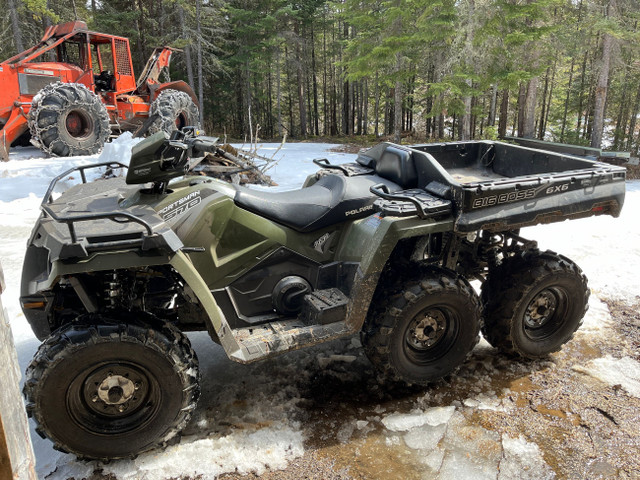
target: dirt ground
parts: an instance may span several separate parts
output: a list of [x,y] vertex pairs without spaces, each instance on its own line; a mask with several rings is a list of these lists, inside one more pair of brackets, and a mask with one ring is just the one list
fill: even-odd
[[[303,420],[313,434],[308,439],[304,456],[289,464],[286,470],[268,471],[262,475],[224,474],[220,480],[280,480],[307,479],[346,480],[431,478],[400,448],[390,448],[370,434],[354,435],[346,442],[331,441],[341,435],[341,421],[357,413],[361,417],[381,403],[387,411],[408,411],[417,405],[430,406],[457,404],[471,392],[484,393],[505,392],[501,401],[513,404],[507,414],[498,410],[471,408],[463,409],[466,421],[487,430],[515,437],[522,435],[527,441],[537,444],[545,461],[557,478],[582,479],[614,478],[627,479],[640,478],[640,399],[629,395],[618,385],[610,386],[581,372],[579,368],[591,360],[608,355],[618,358],[626,356],[640,361],[640,303],[632,306],[610,301],[609,306],[613,319],[613,328],[596,333],[579,333],[563,350],[544,362],[521,362],[498,355],[491,348],[479,349],[456,376],[426,391],[377,391],[372,400],[370,382],[365,379],[353,381],[350,377],[342,383],[331,371],[332,383],[317,378],[318,390],[309,390],[308,418]],[[533,472],[527,472],[525,478],[544,478]]]

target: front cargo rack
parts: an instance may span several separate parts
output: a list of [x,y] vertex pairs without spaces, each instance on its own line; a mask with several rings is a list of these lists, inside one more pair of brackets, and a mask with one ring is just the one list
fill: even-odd
[[[144,250],[159,248],[174,251],[182,247],[181,243],[167,227],[154,232],[154,225],[158,229],[162,224],[162,220],[158,217],[153,209],[137,207],[139,214],[118,210],[113,210],[69,215],[54,211],[53,192],[59,181],[71,175],[75,172],[79,172],[83,184],[88,184],[86,170],[104,167],[111,170],[129,167],[123,163],[112,161],[71,168],[53,179],[42,201],[41,208],[45,217],[49,217],[54,223],[67,225],[68,237],[64,240],[65,233],[58,230],[61,242],[58,258],[84,257],[91,252],[121,248],[140,248]],[[109,232],[102,231],[93,236],[85,235],[81,237],[77,231],[79,222],[93,222],[102,220],[106,220],[119,224],[139,224],[143,229],[115,234]],[[140,217],[148,216],[149,220]]]

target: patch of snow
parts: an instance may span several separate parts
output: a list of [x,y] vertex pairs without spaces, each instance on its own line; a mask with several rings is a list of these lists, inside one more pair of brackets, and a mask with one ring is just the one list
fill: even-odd
[[606,304],[595,295],[591,295],[589,299],[589,309],[583,320],[583,324],[580,328],[579,332],[589,334],[601,332],[610,328],[612,324],[611,312]]
[[436,448],[441,440],[444,436],[448,426],[444,423],[437,426],[425,425],[411,429],[404,437],[404,441],[409,448],[417,450],[432,450]]
[[617,359],[607,354],[607,356],[590,361],[585,366],[575,365],[571,368],[578,372],[587,374],[611,386],[620,385],[631,395],[640,399],[640,362],[628,357],[624,357]]
[[439,478],[446,479],[490,479],[495,480],[499,463],[502,453],[502,448],[499,434],[476,425],[469,424],[460,412],[455,412],[450,421],[444,438],[441,445],[445,452],[443,463],[439,473]]
[[502,438],[503,454],[503,458],[500,464],[498,480],[545,480],[555,478],[554,472],[546,463],[543,458],[539,448],[536,444],[526,441],[521,435],[515,439],[503,434]]
[[299,456],[304,452],[302,432],[292,429],[285,425],[277,425],[251,432],[240,432],[225,436],[191,441],[187,438],[183,439],[180,444],[167,448],[164,452],[154,451],[141,455],[132,461],[116,462],[102,466],[104,474],[112,473],[120,480],[179,478],[187,476],[204,480],[212,480],[224,473],[236,471],[241,474],[255,473],[260,476],[268,468],[275,470],[285,468],[290,460]]
[[428,409],[423,412],[404,414],[396,413],[388,415],[382,419],[382,423],[388,430],[396,432],[401,431],[407,431],[411,429],[425,425],[436,426],[447,423],[455,411],[455,407],[451,406],[445,407],[435,407]]

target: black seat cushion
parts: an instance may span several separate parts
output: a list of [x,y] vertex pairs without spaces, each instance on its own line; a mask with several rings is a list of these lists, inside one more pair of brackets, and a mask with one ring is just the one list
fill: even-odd
[[333,174],[329,174],[321,177],[315,184],[299,190],[280,192],[261,191],[238,186],[235,198],[236,205],[301,232],[310,232],[340,222],[364,217],[373,213],[373,203],[377,197],[369,191],[370,186],[381,183],[387,185],[391,191],[400,190],[399,186],[376,175],[364,175],[349,177]]

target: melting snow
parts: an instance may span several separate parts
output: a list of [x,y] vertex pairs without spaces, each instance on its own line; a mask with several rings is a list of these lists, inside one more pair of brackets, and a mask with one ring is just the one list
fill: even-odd
[[619,385],[623,387],[628,393],[636,397],[640,398],[640,363],[628,357],[617,359],[607,354],[607,356],[590,361],[584,366],[576,365],[572,368],[576,371],[587,374],[602,381],[612,386]]
[[422,412],[406,414],[392,414],[385,417],[382,420],[383,425],[389,430],[396,432],[401,431],[406,431],[416,427],[420,427],[424,425],[437,426],[448,422],[456,408],[452,406],[446,407],[435,407]]

